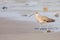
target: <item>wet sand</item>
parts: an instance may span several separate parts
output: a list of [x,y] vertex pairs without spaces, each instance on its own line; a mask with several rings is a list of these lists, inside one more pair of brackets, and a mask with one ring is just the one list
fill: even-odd
[[38,29],[37,31],[33,29],[36,27],[40,27],[37,25],[37,23],[29,21],[13,21],[8,19],[2,18],[0,18],[0,40],[60,40],[60,32],[54,32],[48,33],[44,32],[44,33],[39,31]]
[[3,18],[0,18],[0,34],[16,34],[23,33],[27,33],[34,32],[34,27],[37,27],[36,23],[29,21],[18,21],[14,20],[16,21]]
[[18,34],[6,34],[0,35],[0,40],[60,40],[60,33],[22,33]]

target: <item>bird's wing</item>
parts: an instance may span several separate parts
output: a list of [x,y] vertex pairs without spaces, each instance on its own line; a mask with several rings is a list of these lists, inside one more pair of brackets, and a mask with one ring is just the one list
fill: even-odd
[[51,19],[45,16],[39,16],[39,18],[43,19],[41,20],[46,20]]
[[41,16],[41,20],[48,22],[50,22],[54,21],[54,20],[45,16]]

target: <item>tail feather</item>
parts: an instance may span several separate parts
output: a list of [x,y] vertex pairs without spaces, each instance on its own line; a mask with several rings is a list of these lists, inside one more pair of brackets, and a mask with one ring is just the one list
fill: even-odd
[[53,19],[51,19],[46,22],[55,22],[55,20]]

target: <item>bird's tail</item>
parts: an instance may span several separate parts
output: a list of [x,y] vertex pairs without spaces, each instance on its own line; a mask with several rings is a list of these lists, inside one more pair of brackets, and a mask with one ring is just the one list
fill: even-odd
[[50,22],[55,22],[55,20],[53,19],[51,19]]

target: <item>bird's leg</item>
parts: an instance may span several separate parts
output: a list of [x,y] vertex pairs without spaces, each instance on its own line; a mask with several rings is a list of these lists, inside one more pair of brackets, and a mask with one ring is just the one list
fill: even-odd
[[49,22],[48,24],[46,24],[50,26],[47,26],[47,32],[51,32],[51,28]]
[[43,27],[42,23],[38,23],[40,24],[39,29],[41,31],[43,31]]
[[46,26],[42,23],[40,23],[40,28],[44,28]]
[[44,27],[45,26],[41,23],[40,22],[40,27]]
[[44,27],[44,31],[50,30],[49,29],[48,23],[45,23],[41,26]]
[[47,24],[43,24],[45,23],[41,24],[43,23],[39,24],[42,25],[40,27],[40,31],[44,32],[48,30]]
[[48,31],[48,24],[46,23],[45,25]]

